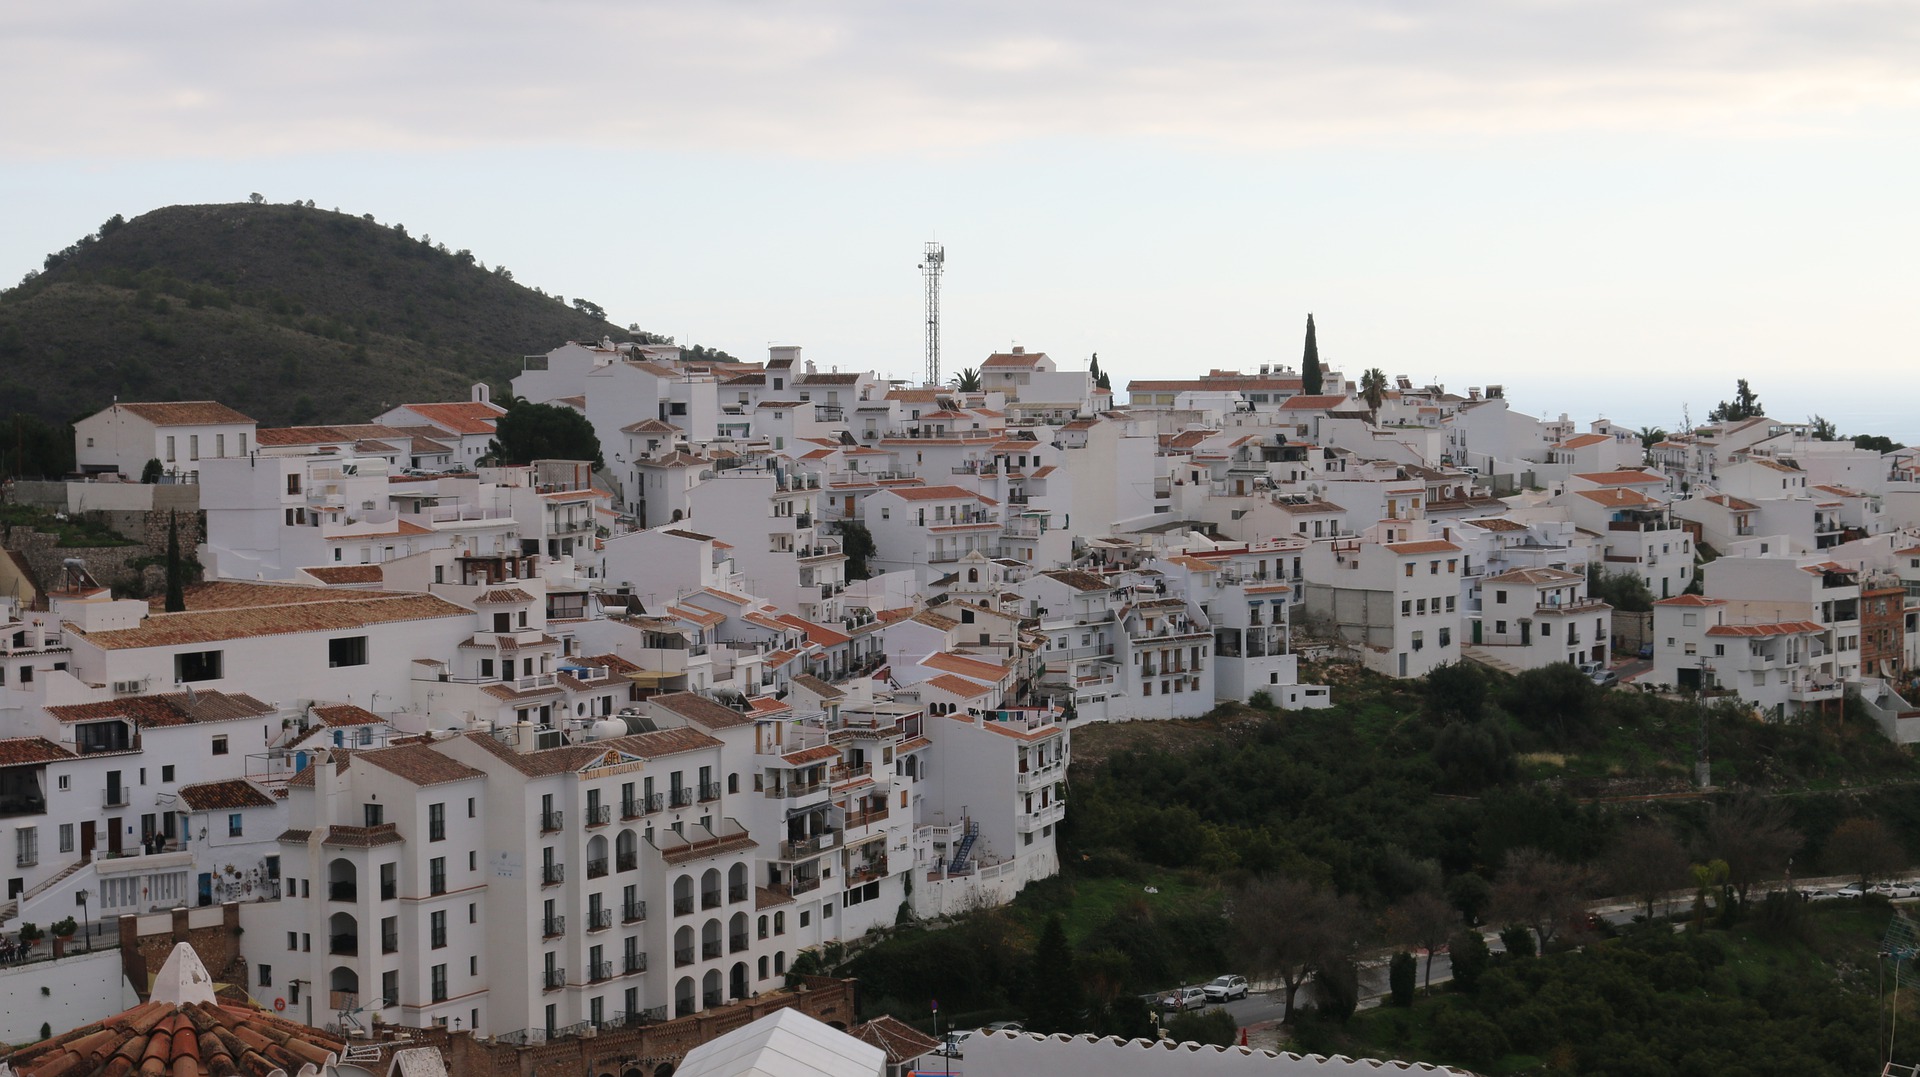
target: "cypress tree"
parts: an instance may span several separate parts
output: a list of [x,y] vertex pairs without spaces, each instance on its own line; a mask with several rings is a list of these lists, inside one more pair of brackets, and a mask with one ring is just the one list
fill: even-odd
[[1315,326],[1311,312],[1308,318],[1302,366],[1303,388],[1303,395],[1321,395],[1323,388],[1323,380],[1318,353]]
[[169,518],[168,543],[165,563],[166,587],[164,608],[166,612],[180,612],[185,610],[183,568],[180,555],[176,515],[170,511]]
[[1083,988],[1074,966],[1073,955],[1060,918],[1057,914],[1049,918],[1034,951],[1028,985],[1029,997],[1027,1029],[1047,1034],[1078,1031],[1084,1000]]

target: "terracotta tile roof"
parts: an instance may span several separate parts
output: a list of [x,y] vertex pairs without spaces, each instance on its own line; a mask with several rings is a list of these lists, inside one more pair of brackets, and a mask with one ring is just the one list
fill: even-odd
[[1610,472],[1594,473],[1576,473],[1573,477],[1599,485],[1608,486],[1635,485],[1665,485],[1667,479],[1663,476],[1635,468],[1627,468]]
[[251,782],[244,779],[227,780],[189,785],[179,788],[178,796],[190,811],[215,811],[274,806],[275,802],[272,797]]
[[1276,391],[1301,391],[1304,387],[1303,378],[1222,373],[1195,380],[1139,380],[1128,382],[1127,389],[1128,393],[1141,392]]
[[979,698],[991,694],[994,689],[952,674],[943,673],[929,679],[926,683],[949,693],[965,699]]
[[382,624],[456,617],[471,619],[473,612],[429,594],[390,595],[372,591],[342,600],[340,591],[323,591],[331,601],[275,606],[151,615],[139,627],[87,633],[70,626],[68,631],[102,649],[121,649],[215,642],[222,640],[344,630]]
[[935,485],[937,486],[897,487],[890,488],[891,493],[905,500],[912,501],[976,499],[987,504],[998,504],[992,500],[965,488],[951,485]]
[[680,428],[655,417],[620,428],[622,433],[637,434],[673,434],[682,432]]
[[0,739],[0,767],[38,764],[75,757],[73,753],[42,737],[19,737],[15,738]]
[[896,746],[896,754],[908,752],[931,746],[931,739],[923,735],[906,740]]
[[665,612],[673,617],[688,621],[703,627],[714,627],[725,621],[725,615],[715,612],[677,605],[669,605]]
[[1718,504],[1733,510],[1745,512],[1757,511],[1758,507],[1755,503],[1730,495],[1720,494],[1709,495],[1705,500],[1712,503]]
[[404,407],[436,427],[458,434],[490,434],[495,432],[495,422],[506,410],[490,403],[471,401],[462,402],[409,404]]
[[723,742],[701,731],[690,728],[674,728],[635,734],[600,743],[645,758],[655,758],[694,751],[721,747]]
[[1111,585],[1098,574],[1082,570],[1050,570],[1040,574],[1062,583],[1075,590],[1085,592],[1111,590]]
[[938,652],[922,660],[921,665],[947,673],[953,673],[996,684],[1008,675],[1009,669],[1002,665],[946,652]]
[[344,1044],[320,1031],[250,1006],[227,1003],[150,1001],[99,1022],[90,1023],[15,1052],[5,1060],[14,1072],[26,1077],[220,1077],[231,1075],[291,1074],[331,1067],[344,1051]]
[[809,642],[824,647],[829,647],[850,641],[850,636],[830,628],[804,620],[791,614],[780,614],[776,619],[791,628],[801,629],[805,634]]
[[1400,555],[1411,555],[1458,552],[1461,548],[1450,541],[1440,540],[1427,540],[1384,544],[1386,548]]
[[178,726],[198,722],[215,722],[257,717],[272,713],[274,708],[248,695],[209,691],[197,691],[191,696],[185,692],[129,697],[93,703],[50,706],[45,709],[60,722],[75,722],[119,718],[129,719],[142,727]]
[[[188,612],[313,602],[341,601],[343,597],[322,587],[291,584],[274,584],[243,581],[219,580],[186,587],[183,594]],[[150,609],[164,611],[164,595],[149,599]]]
[[1675,597],[1658,600],[1653,604],[1663,606],[1678,606],[1701,607],[1720,605],[1724,604],[1723,600],[1713,599],[1698,595],[1681,595]]
[[1021,368],[1034,366],[1047,356],[1044,352],[1022,353],[994,353],[982,362],[982,369],[995,368]]
[[1577,449],[1605,443],[1615,440],[1607,435],[1590,433],[1569,439],[1554,447],[1558,448]]
[[899,1065],[925,1056],[940,1046],[939,1041],[888,1015],[884,1015],[852,1028],[848,1034],[885,1052],[889,1063]]
[[648,703],[678,716],[711,728],[727,728],[753,724],[752,720],[739,712],[704,696],[691,692],[678,692],[659,695],[649,698]]
[[342,705],[320,706],[313,707],[313,714],[328,727],[344,727],[374,724],[384,724],[386,720],[375,713],[355,705],[346,704]]
[[796,751],[782,755],[782,761],[792,766],[802,766],[839,757],[839,749],[833,745],[821,745],[815,747]]
[[1334,410],[1346,402],[1348,398],[1343,395],[1306,395],[1302,394],[1291,398],[1281,405],[1281,410],[1289,411],[1312,410]]
[[1635,490],[1615,487],[1601,490],[1588,490],[1574,491],[1581,497],[1607,507],[1638,508],[1658,505],[1660,503]]
[[384,580],[383,568],[379,565],[341,565],[306,568],[302,570],[312,577],[330,585],[340,585],[370,583],[379,584]]
[[755,887],[755,900],[756,911],[780,905],[793,903],[794,899],[791,895],[764,887]]
[[924,610],[912,617],[911,621],[942,631],[948,631],[958,626],[960,622],[929,610]]
[[484,592],[475,599],[475,603],[495,604],[532,602],[532,596],[519,588],[501,588]]
[[505,683],[496,683],[483,686],[480,691],[501,702],[514,702],[547,698],[557,695],[562,691],[558,684],[544,687],[536,687],[524,690]]
[[407,430],[382,424],[351,424],[332,426],[322,425],[256,429],[255,443],[262,447],[353,443],[368,439],[403,439],[411,436]]
[[1817,633],[1824,631],[1824,626],[1810,621],[1790,621],[1769,624],[1717,625],[1707,629],[1707,636],[1729,636],[1762,638],[1778,636]]
[[321,844],[337,847],[369,848],[401,843],[405,841],[398,832],[397,824],[385,823],[369,827],[337,825],[330,826]]
[[793,677],[791,682],[794,686],[802,688],[825,700],[834,700],[843,698],[847,694],[842,690],[818,678],[808,674],[801,674]]
[[363,751],[356,754],[355,761],[374,765],[417,786],[431,786],[484,777],[484,772],[453,759],[427,744],[413,744],[405,746]]
[[1509,571],[1487,578],[1484,583],[1548,584],[1574,581],[1584,578],[1580,574],[1548,568],[1524,568]]
[[113,407],[131,413],[157,426],[255,424],[257,421],[218,401],[175,401],[177,402],[118,403]]

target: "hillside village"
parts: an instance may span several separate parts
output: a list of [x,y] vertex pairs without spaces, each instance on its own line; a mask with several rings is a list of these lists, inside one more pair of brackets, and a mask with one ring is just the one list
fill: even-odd
[[1018,347],[980,360],[976,389],[914,385],[821,365],[784,345],[757,363],[718,362],[666,345],[599,340],[526,357],[513,398],[577,411],[597,436],[603,458],[496,465],[488,458],[505,408],[483,384],[465,400],[408,402],[351,425],[266,428],[220,401],[119,402],[73,425],[77,466],[61,507],[153,508],[157,489],[197,495],[203,582],[185,589],[183,610],[113,593],[77,562],[52,577],[0,560],[0,840],[14,851],[0,932],[86,910],[100,918],[238,901],[243,952],[225,969],[256,1001],[342,1033],[373,1022],[545,1039],[725,1008],[781,986],[801,954],[896,922],[996,904],[1057,871],[1074,730],[1088,723],[1198,718],[1225,701],[1324,709],[1335,688],[1301,681],[1303,654],[1410,679],[1463,660],[1509,673],[1571,663],[1620,691],[1715,692],[1779,721],[1856,695],[1892,741],[1920,741],[1912,678],[1920,648],[1920,450],[1874,451],[1759,415],[1657,439],[1607,421],[1540,420],[1510,405],[1505,387],[1386,384],[1274,366],[1104,388],[1098,375]]

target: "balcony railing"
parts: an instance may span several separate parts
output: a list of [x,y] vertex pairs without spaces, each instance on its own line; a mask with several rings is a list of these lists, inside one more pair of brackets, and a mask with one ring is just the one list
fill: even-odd
[[607,858],[601,857],[587,861],[587,878],[602,878],[609,873],[609,863]]
[[540,828],[543,833],[550,833],[560,831],[563,825],[564,811],[557,811],[542,812],[540,819]]
[[680,968],[694,964],[694,950],[690,947],[675,949],[675,966]]
[[624,954],[623,969],[623,974],[634,974],[646,972],[648,967],[648,955],[642,952]]
[[623,921],[629,923],[645,920],[647,915],[647,903],[643,900],[636,900],[623,903]]
[[588,917],[589,921],[588,930],[597,931],[609,929],[613,925],[614,915],[612,908],[590,909]]
[[623,872],[637,869],[637,852],[629,852],[616,855],[616,870]]
[[[381,900],[395,900],[398,895],[397,881],[381,881],[379,894]],[[441,876],[442,892],[444,891],[444,876]]]
[[721,784],[717,782],[702,783],[699,789],[699,799],[703,802],[718,800],[721,794]]
[[610,805],[590,805],[586,810],[586,826],[590,828],[608,825],[612,818],[612,809]]
[[559,885],[565,881],[565,865],[561,863],[543,865],[542,872],[542,883],[546,886]]
[[566,970],[562,968],[551,968],[544,970],[543,985],[546,990],[558,990],[566,987]]
[[724,1004],[724,993],[720,990],[716,989],[703,992],[703,1007],[707,1009],[716,1008]]
[[548,939],[559,937],[565,934],[565,915],[557,915],[543,919],[543,937]]
[[847,782],[863,777],[872,776],[872,763],[863,763],[857,766],[837,765],[830,768],[830,783],[837,784]]
[[337,955],[357,955],[359,951],[357,934],[337,934],[330,937],[329,953]]
[[844,824],[847,829],[851,830],[884,821],[889,817],[889,809],[883,806],[863,811],[853,811],[846,813]]
[[398,939],[397,932],[387,932],[383,931],[381,937],[381,953],[386,954],[395,953],[398,949]]
[[702,960],[710,960],[722,957],[722,943],[716,939],[702,942]]
[[611,978],[613,974],[613,962],[605,960],[590,963],[590,980],[594,982],[603,981]]
[[818,889],[821,884],[821,879],[817,876],[796,876],[792,882],[791,892],[794,896]]
[[640,817],[644,813],[641,798],[624,798],[621,803],[621,815],[623,819],[628,820]]
[[706,909],[712,909],[719,908],[722,904],[721,891],[717,890],[702,891],[701,898],[701,908]]
[[130,803],[129,794],[125,786],[117,790],[110,789],[103,792],[103,804],[106,809],[127,807]]
[[683,787],[672,790],[670,800],[670,806],[674,808],[681,808],[689,806],[694,802],[694,790],[690,787]]
[[337,901],[351,902],[357,900],[357,885],[353,882],[334,882],[329,884],[328,895],[330,900]]
[[677,897],[674,900],[674,912],[675,916],[691,914],[695,909],[695,899],[690,895]]
[[746,901],[751,895],[751,888],[745,884],[736,884],[729,887],[728,896],[729,903],[737,903]]
[[806,838],[783,841],[780,846],[782,859],[792,860],[813,855],[825,849],[835,847],[840,833],[835,830],[826,830]]

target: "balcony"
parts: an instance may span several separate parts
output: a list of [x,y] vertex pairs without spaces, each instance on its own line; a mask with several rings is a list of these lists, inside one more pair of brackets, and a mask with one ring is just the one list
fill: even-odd
[[559,937],[565,934],[565,923],[566,919],[564,915],[557,915],[543,919],[543,938],[550,939]]
[[540,814],[540,828],[542,833],[552,833],[560,831],[563,827],[564,811],[548,811]]
[[728,953],[738,953],[748,949],[749,943],[748,936],[744,933],[740,933],[729,936]]
[[690,966],[694,963],[694,950],[690,947],[676,948],[674,955],[675,968]]
[[716,939],[702,942],[701,955],[703,960],[712,960],[721,957],[723,952],[721,941]]
[[871,763],[863,763],[857,766],[835,765],[829,769],[829,779],[831,783],[837,785],[872,776],[873,770]]
[[590,982],[598,982],[613,978],[613,965],[611,961],[603,960],[589,963]]
[[851,811],[845,814],[844,827],[849,831],[884,821],[889,817],[889,808],[885,806],[872,808],[862,811]]
[[690,895],[674,898],[674,915],[679,916],[689,915],[695,911],[695,899]]
[[777,785],[766,790],[766,796],[770,799],[787,799],[804,797],[823,792],[829,787],[823,781],[792,781],[782,785]]
[[840,832],[833,830],[827,830],[806,838],[783,841],[780,846],[782,860],[795,860],[811,856],[836,845]]
[[701,895],[701,908],[707,910],[720,908],[722,904],[721,891],[717,890],[704,891]]
[[616,870],[623,872],[635,870],[637,866],[637,852],[619,853],[616,859]]
[[549,968],[544,971],[543,986],[545,990],[558,990],[566,987],[566,970],[562,968]]
[[[397,881],[382,880],[379,892],[380,900],[397,900],[398,892]],[[439,876],[442,888],[440,892],[444,892],[444,876]]]
[[328,885],[328,900],[346,902],[352,902],[357,900],[357,884],[353,882],[333,882]]
[[887,857],[883,854],[873,859],[864,861],[858,865],[850,868],[844,885],[850,888],[883,878],[889,874]]
[[589,910],[588,919],[588,931],[599,931],[606,930],[612,927],[614,919],[613,909],[608,908]]
[[712,1009],[724,1005],[724,993],[720,990],[716,989],[703,992],[702,1000],[704,1009]]
[[791,894],[795,896],[813,891],[819,888],[821,884],[820,876],[812,876],[796,875],[791,886]]
[[108,809],[126,808],[130,803],[129,794],[126,786],[118,789],[108,789],[103,794],[103,806]]
[[631,975],[646,972],[648,968],[648,958],[646,952],[625,954],[623,964],[623,974]]
[[447,879],[445,873],[432,873],[429,880],[429,893],[433,896],[441,895],[447,893]]
[[748,900],[751,895],[751,887],[744,884],[739,884],[728,887],[728,903],[739,903]]
[[1017,829],[1029,832],[1039,830],[1046,826],[1058,824],[1064,817],[1066,802],[1056,800],[1051,804],[1019,817],[1017,821]]
[[541,878],[543,886],[553,886],[562,884],[565,880],[565,865],[560,863],[545,864],[542,868]]
[[612,817],[612,809],[610,805],[590,805],[586,810],[586,827],[591,828],[610,825]]
[[699,791],[699,800],[704,803],[719,799],[721,792],[721,784],[717,782],[708,782],[700,784]]
[[605,877],[609,872],[609,862],[607,858],[601,857],[587,861],[587,877],[591,879]]
[[330,937],[329,946],[329,953],[336,955],[357,955],[359,951],[357,934],[338,934]]
[[636,900],[623,903],[623,923],[629,923],[644,921],[647,915],[647,903],[643,900]]
[[397,932],[389,932],[383,931],[381,937],[381,953],[386,954],[396,953],[399,949]]
[[681,787],[671,791],[670,800],[670,807],[677,809],[691,806],[694,802],[694,790],[690,787]]
[[621,819],[626,820],[638,819],[643,813],[642,801],[638,798],[626,798],[621,801]]

